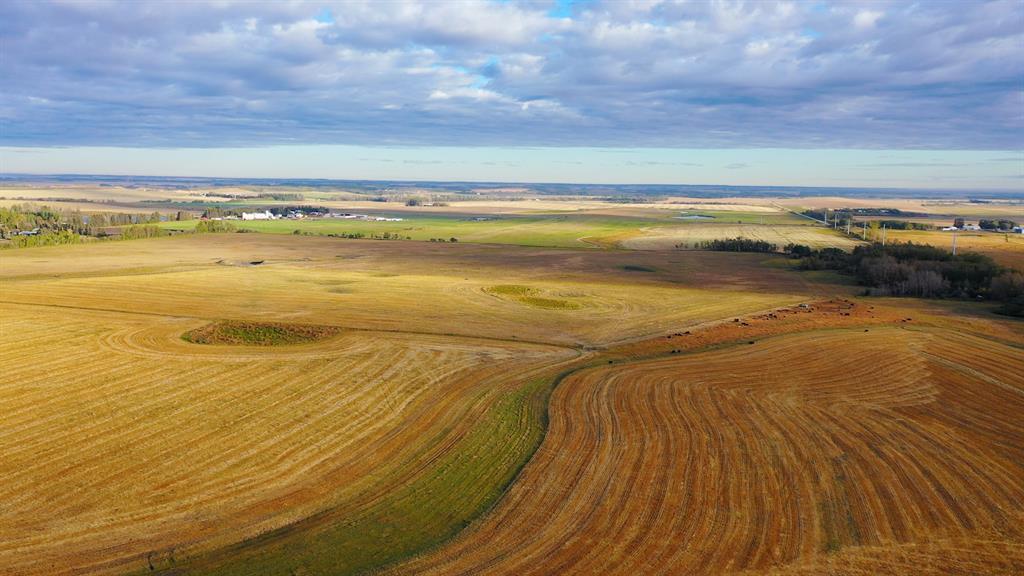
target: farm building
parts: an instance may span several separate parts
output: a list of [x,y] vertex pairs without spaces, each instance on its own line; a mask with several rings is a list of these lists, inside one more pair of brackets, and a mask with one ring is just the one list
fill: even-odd
[[262,212],[255,212],[251,213],[245,212],[242,213],[242,220],[250,221],[253,220],[272,220],[276,217],[269,211],[264,211]]

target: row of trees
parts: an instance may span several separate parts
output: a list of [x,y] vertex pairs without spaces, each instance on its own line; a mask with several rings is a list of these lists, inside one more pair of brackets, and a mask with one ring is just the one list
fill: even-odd
[[194,233],[209,233],[232,232],[237,231],[237,227],[231,222],[227,221],[201,220],[195,224]]
[[935,227],[926,223],[913,222],[901,220],[882,220],[877,221],[877,225],[883,226],[889,229],[902,230],[931,230]]
[[[83,213],[76,210],[63,210],[28,204],[21,204],[8,207],[0,207],[0,238],[8,240],[0,246],[8,248],[17,248],[79,243],[91,237],[98,239],[132,239],[149,238],[168,235],[169,231],[157,225],[163,218],[159,213],[141,214],[98,212]],[[215,221],[200,221],[193,230],[198,233],[236,231],[235,226],[231,222]],[[177,220],[190,219],[190,212],[178,212]]]
[[67,230],[58,230],[27,236],[12,236],[7,246],[13,248],[20,248],[66,244],[75,244],[81,242],[82,236],[74,232]]
[[278,201],[301,201],[305,199],[304,195],[300,193],[282,192],[265,192],[257,194],[257,197],[263,199],[270,199]]
[[700,242],[696,245],[699,249],[715,251],[745,252],[769,253],[778,251],[778,246],[767,241],[750,239],[739,237],[730,239],[716,239]]
[[1024,274],[1001,266],[987,256],[974,253],[956,254],[933,246],[908,243],[884,245],[877,244],[859,246],[849,253],[833,248],[815,250],[803,245],[787,245],[783,250],[800,260],[799,268],[807,270],[831,269],[854,276],[860,284],[866,287],[869,294],[902,296],[987,299],[1002,302],[1001,312],[1018,315],[1024,313]]
[[[105,228],[159,223],[163,218],[159,212],[153,212],[149,214],[108,212],[92,212],[84,213],[78,210],[67,210],[25,203],[0,208],[0,237],[9,238],[16,236],[21,232],[38,230],[39,235],[68,231],[78,235],[100,236]],[[182,219],[182,215],[188,212],[178,212],[178,219]]]
[[1002,219],[997,220],[981,219],[979,222],[979,227],[985,230],[998,230],[1007,231],[1011,230],[1017,226],[1017,223],[1013,221]]

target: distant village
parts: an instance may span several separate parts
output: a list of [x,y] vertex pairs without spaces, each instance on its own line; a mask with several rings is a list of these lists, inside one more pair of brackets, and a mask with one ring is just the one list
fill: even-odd
[[225,215],[211,215],[205,214],[201,219],[216,220],[234,220],[253,221],[286,219],[291,220],[299,220],[309,218],[330,218],[385,222],[400,222],[405,219],[398,217],[391,217],[375,216],[364,214],[335,212],[320,210],[298,209],[290,209],[280,213],[270,210],[223,214]]

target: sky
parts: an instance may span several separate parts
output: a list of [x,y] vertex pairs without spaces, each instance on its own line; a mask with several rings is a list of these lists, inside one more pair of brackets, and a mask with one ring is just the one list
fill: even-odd
[[903,2],[555,1],[145,2],[7,0],[0,5],[0,172],[446,180],[1024,189],[1024,1]]

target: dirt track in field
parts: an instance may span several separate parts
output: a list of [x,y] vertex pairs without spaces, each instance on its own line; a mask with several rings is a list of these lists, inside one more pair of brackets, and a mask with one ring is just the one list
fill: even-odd
[[[776,571],[780,574],[1015,574],[1024,570],[1024,374],[1021,345],[935,325],[919,327],[889,307],[850,313],[848,304],[837,301],[793,321],[783,317],[727,323],[705,332],[641,342],[622,349],[623,359],[661,353],[658,359],[599,366],[573,374],[557,388],[550,405],[551,424],[545,442],[496,510],[446,547],[394,569],[398,574],[713,574]],[[830,315],[829,329],[800,332],[683,356],[685,338],[726,341],[735,333],[783,333]]]

